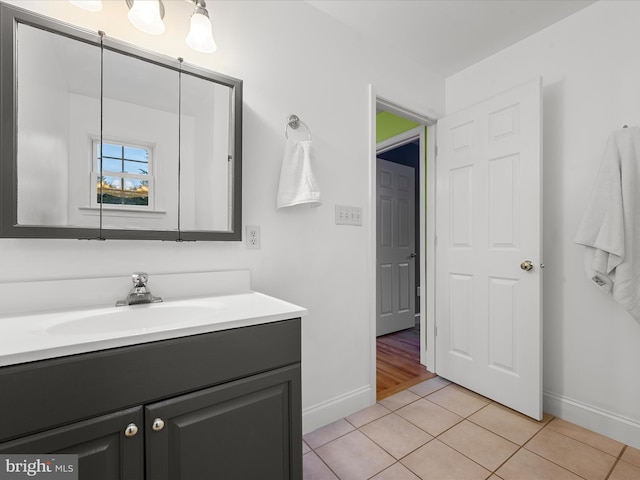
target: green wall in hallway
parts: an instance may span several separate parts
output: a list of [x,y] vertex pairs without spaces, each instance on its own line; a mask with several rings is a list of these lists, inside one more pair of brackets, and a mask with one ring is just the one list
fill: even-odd
[[404,132],[420,126],[419,124],[388,112],[379,112],[376,117],[376,142],[378,143]]

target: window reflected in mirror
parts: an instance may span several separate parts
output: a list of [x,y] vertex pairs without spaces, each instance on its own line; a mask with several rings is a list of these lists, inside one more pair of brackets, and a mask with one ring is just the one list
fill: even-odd
[[94,144],[95,159],[93,163],[94,167],[92,175],[95,192],[94,196],[97,204],[101,203],[105,206],[110,205],[123,205],[134,206],[138,208],[148,208],[153,206],[152,196],[153,192],[152,167],[153,167],[151,147],[137,147],[129,145],[107,143],[103,144],[102,155],[100,155],[100,144],[98,140]]
[[[95,197],[102,195],[102,225],[104,229],[137,229],[178,231],[178,200],[180,83],[178,71],[122,53],[105,49],[103,64],[103,96],[102,100],[104,156],[102,164],[103,182],[96,181],[96,185],[104,188]],[[135,190],[141,188],[140,181],[148,182],[152,190],[151,203],[143,208],[137,203],[142,197],[136,196]],[[146,148],[148,156],[152,152],[151,163],[144,166],[134,157],[142,157]]]

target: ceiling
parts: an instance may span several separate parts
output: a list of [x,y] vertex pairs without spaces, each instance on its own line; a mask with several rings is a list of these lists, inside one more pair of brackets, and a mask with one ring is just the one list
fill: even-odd
[[434,72],[446,76],[453,74],[531,35],[592,4],[596,0],[305,0],[308,4],[338,20],[356,31],[375,45],[385,44],[389,47],[402,49],[417,62]]

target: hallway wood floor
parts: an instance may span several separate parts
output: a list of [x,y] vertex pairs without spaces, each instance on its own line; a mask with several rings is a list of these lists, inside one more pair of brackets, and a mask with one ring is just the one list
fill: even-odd
[[419,346],[420,348],[419,329],[412,328],[377,337],[376,345],[376,377],[377,397],[378,401],[436,376],[435,374],[428,371],[420,362]]

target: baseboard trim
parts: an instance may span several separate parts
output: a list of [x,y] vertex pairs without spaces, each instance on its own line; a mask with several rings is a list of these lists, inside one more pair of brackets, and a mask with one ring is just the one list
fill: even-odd
[[371,405],[371,387],[367,385],[309,407],[304,409],[302,413],[303,434],[308,433]]
[[544,409],[547,413],[578,425],[636,448],[640,448],[640,422],[564,396],[551,391],[543,391]]

